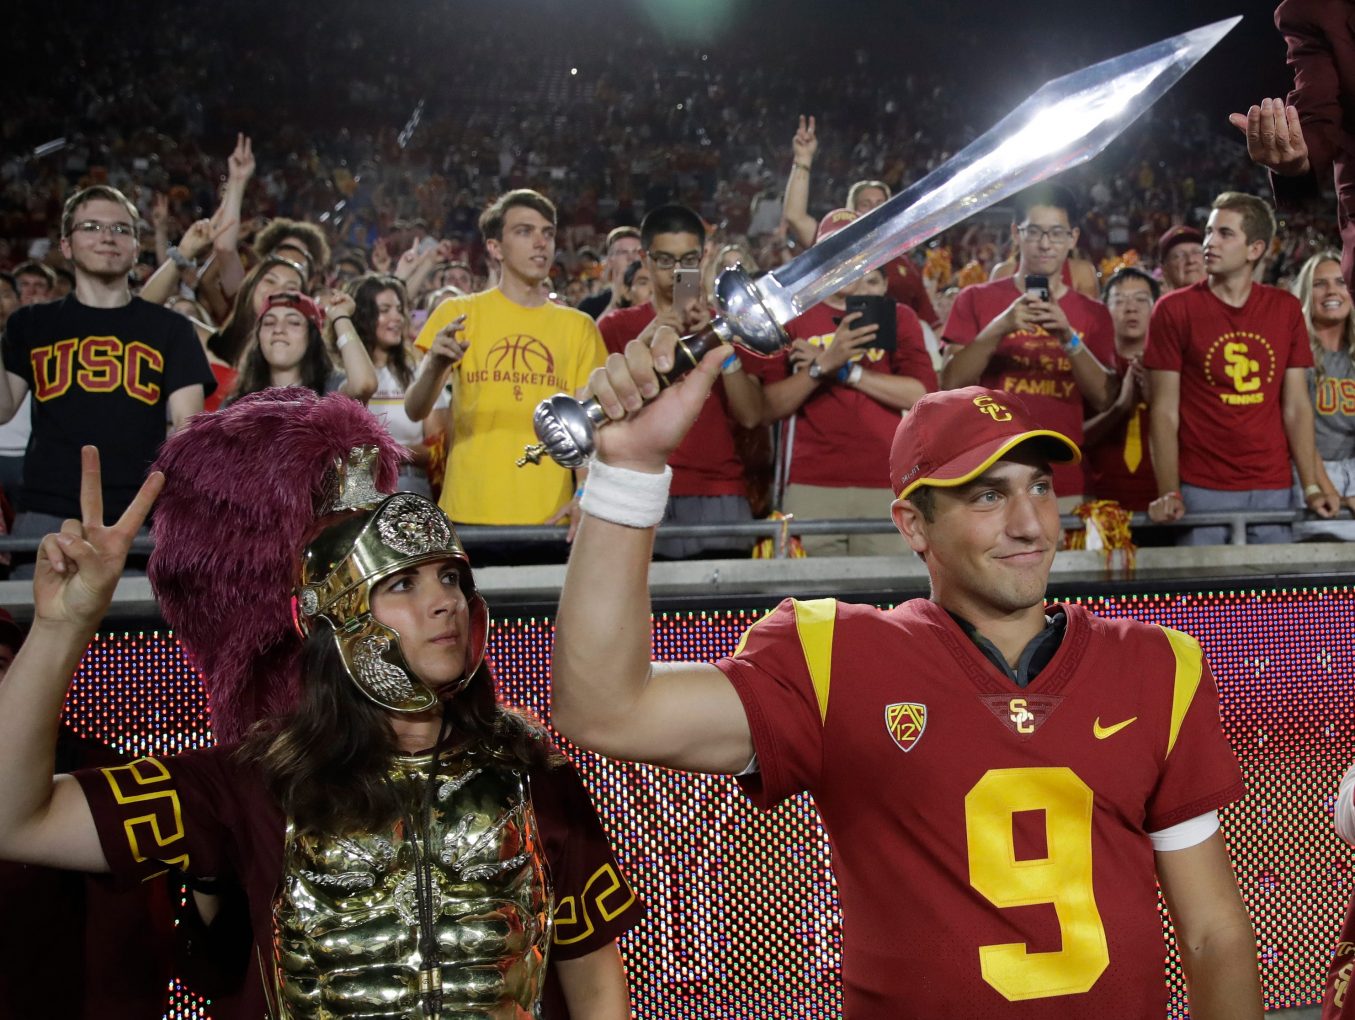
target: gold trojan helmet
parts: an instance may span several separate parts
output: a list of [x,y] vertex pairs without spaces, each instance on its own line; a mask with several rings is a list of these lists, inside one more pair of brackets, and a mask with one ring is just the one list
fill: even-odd
[[460,567],[460,583],[469,608],[466,669],[458,684],[441,692],[444,698],[462,690],[483,660],[488,630],[488,608],[474,587],[469,561],[449,520],[436,504],[414,493],[383,494],[376,490],[374,477],[379,451],[375,446],[354,447],[346,462],[337,463],[323,523],[304,549],[296,597],[298,626],[308,634],[318,619],[330,626],[345,669],[363,693],[378,705],[396,712],[422,712],[436,705],[440,697],[420,681],[403,658],[399,633],[375,620],[369,603],[373,587],[388,575],[431,561],[455,559]]

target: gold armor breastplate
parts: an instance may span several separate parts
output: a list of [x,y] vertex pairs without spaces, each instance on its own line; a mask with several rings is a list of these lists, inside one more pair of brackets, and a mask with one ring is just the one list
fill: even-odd
[[[443,1020],[536,1017],[551,937],[551,892],[525,770],[483,756],[442,762],[425,851],[433,862],[435,918],[442,959]],[[346,1017],[424,1020],[419,993],[418,921],[413,853],[397,820],[387,832],[342,836],[299,836],[288,822],[281,891],[274,905],[278,1013],[287,1020],[323,1020]],[[421,817],[431,759],[397,758],[390,776],[410,818]]]

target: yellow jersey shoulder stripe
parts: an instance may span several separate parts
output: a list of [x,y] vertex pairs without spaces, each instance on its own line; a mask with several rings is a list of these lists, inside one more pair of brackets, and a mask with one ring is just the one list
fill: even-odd
[[1171,719],[1167,749],[1167,756],[1172,752],[1185,717],[1201,681],[1203,668],[1203,653],[1198,641],[1184,632],[1162,627],[1172,649],[1175,660],[1175,670]]
[[[837,604],[837,599],[827,598],[814,600],[791,600],[798,637],[819,708],[821,721],[826,720],[831,679],[832,644]],[[746,629],[740,637],[733,654],[736,656],[743,652],[751,633],[762,623],[776,613],[774,608]]]
[[794,600],[793,604],[797,631],[802,651],[819,706],[821,722],[826,721],[831,681],[832,646],[837,604],[836,599],[827,598],[805,601]]

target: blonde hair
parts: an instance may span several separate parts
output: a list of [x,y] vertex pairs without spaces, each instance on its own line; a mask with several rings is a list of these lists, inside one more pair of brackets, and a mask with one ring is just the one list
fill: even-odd
[[[1340,266],[1341,254],[1334,250],[1326,250],[1311,256],[1298,272],[1291,290],[1301,303],[1303,316],[1307,327],[1310,345],[1313,353],[1315,378],[1319,386],[1325,377],[1324,356],[1325,352],[1318,339],[1312,316],[1313,279],[1318,266],[1326,262],[1333,262]],[[1345,349],[1355,358],[1355,312],[1347,314],[1343,332]]]

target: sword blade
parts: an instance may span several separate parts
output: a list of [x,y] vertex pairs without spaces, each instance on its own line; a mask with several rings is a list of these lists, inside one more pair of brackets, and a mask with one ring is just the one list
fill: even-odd
[[792,261],[757,280],[755,286],[765,308],[781,325],[870,271],[985,208],[1094,157],[1157,100],[1226,35],[1242,17],[1222,20],[1101,62],[1049,82],[961,152],[883,204],[813,246]]

